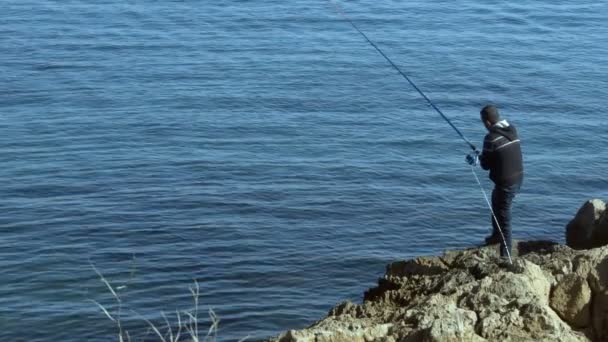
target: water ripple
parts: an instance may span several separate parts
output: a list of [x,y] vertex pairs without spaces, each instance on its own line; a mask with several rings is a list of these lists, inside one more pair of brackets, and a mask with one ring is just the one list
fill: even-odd
[[[467,148],[406,82],[325,2],[267,0],[214,3],[183,1],[139,3],[23,0],[4,3],[0,32],[4,38],[0,72],[7,80],[0,85],[0,151],[2,190],[0,229],[4,248],[0,260],[3,285],[0,289],[0,340],[108,341],[116,336],[115,328],[91,300],[116,310],[116,302],[90,266],[94,264],[119,291],[127,308],[160,323],[160,312],[193,307],[188,288],[196,278],[201,285],[201,312],[212,306],[222,319],[220,339],[230,341],[249,335],[255,340],[312,323],[341,300],[360,301],[363,290],[373,285],[389,261],[477,244],[490,228],[485,205],[463,160]],[[600,117],[608,89],[606,5],[600,2],[537,1],[533,3],[457,1],[364,2],[342,4],[367,34],[401,66],[473,141],[481,142],[484,132],[478,117],[479,108],[488,101],[496,102],[521,132],[526,165],[525,186],[515,205],[515,237],[563,239],[563,228],[583,201],[591,197],[606,198],[602,160],[606,159],[601,137],[607,128]],[[141,341],[153,340],[141,318],[128,314],[123,322]],[[201,327],[209,322],[202,314]],[[482,177],[486,190],[492,185]]]

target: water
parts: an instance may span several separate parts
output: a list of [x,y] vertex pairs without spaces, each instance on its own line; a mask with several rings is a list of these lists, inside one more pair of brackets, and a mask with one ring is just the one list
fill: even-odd
[[[219,340],[231,341],[250,335],[253,341],[310,324],[342,300],[360,301],[364,290],[373,285],[389,261],[478,244],[488,232],[490,222],[484,200],[464,160],[466,145],[392,68],[324,1],[99,1],[4,1],[0,15],[0,165],[0,234],[0,340],[49,341],[116,341],[116,327],[91,300],[115,310],[113,298],[90,266],[95,265],[119,291],[124,303],[123,322],[138,340],[144,340],[147,326],[138,314],[160,324],[161,313],[193,306],[188,289],[195,278],[201,285],[201,327],[209,323],[205,311],[211,306],[221,319]],[[488,101],[497,102],[505,116],[521,130],[527,174],[523,190],[514,207],[515,238],[563,240],[564,226],[584,201],[594,197],[608,199],[605,177],[605,103],[608,96],[608,4],[595,1],[539,1],[523,4],[494,1],[361,1],[342,4],[364,31],[400,65],[472,141],[480,143],[485,132],[478,119],[479,108]],[[487,190],[492,188],[485,175],[480,173]]]

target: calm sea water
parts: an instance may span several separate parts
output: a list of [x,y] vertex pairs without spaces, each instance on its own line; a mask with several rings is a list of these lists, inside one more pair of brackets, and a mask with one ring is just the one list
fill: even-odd
[[[323,0],[195,1],[71,1],[7,0],[0,11],[0,339],[4,341],[116,341],[116,327],[91,300],[116,310],[115,302],[90,265],[94,264],[119,291],[124,303],[123,321],[138,341],[146,338],[146,325],[138,314],[160,325],[161,313],[193,307],[188,288],[196,278],[201,285],[201,327],[207,325],[206,309],[213,308],[220,318],[219,340],[232,341],[249,335],[253,341],[312,323],[341,300],[361,300],[363,291],[374,284],[389,261],[479,244],[490,228],[487,207],[464,158],[467,146],[393,69],[335,12],[331,4]],[[480,143],[485,132],[478,120],[479,107],[493,100],[522,134],[527,179],[514,207],[515,238],[563,240],[563,227],[585,200],[595,197],[608,199],[605,105],[608,98],[608,3],[600,1],[536,1],[523,4],[500,1],[358,1],[342,3],[362,29],[402,67],[472,141]],[[485,174],[479,172],[488,191],[492,188]]]

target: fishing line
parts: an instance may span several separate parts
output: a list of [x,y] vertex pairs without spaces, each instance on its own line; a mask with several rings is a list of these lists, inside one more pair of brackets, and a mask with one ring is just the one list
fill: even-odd
[[491,204],[481,183],[473,167],[474,166],[471,166],[471,170],[481,190],[485,200],[492,214],[493,219],[496,224],[502,239],[502,241],[505,247],[510,264],[513,264],[511,256],[511,254],[508,247],[507,246],[505,237],[496,216]]
[[[477,152],[476,148],[452,122],[410,78],[365,34],[343,10],[338,3],[333,0],[327,0],[333,4],[337,11],[345,20],[351,24],[351,25],[372,47],[389,62],[392,67],[397,70],[399,74],[405,78],[410,85],[417,91],[438,114],[450,125],[473,151]],[[486,202],[492,214],[492,216],[497,226],[504,244],[510,264],[513,264],[510,251],[507,246],[505,238],[491,204],[481,183],[473,167],[471,165],[471,170],[478,184]]]
[[402,71],[374,42],[366,35],[342,9],[337,2],[333,0],[329,0],[335,7],[337,11],[346,21],[350,23],[355,30],[360,33],[371,46],[375,48],[377,52],[383,56],[390,64],[393,68],[397,70],[400,75],[404,77],[407,81],[427,102],[457,133],[468,145],[474,152],[476,148],[452,122],[431,100],[412,80],[409,76]]

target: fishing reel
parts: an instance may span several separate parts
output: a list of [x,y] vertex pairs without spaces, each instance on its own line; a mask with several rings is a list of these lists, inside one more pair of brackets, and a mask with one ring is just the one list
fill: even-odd
[[465,159],[468,164],[472,166],[476,166],[478,164],[480,152],[476,150],[474,150],[474,151],[468,154]]

